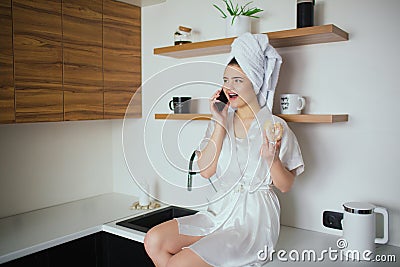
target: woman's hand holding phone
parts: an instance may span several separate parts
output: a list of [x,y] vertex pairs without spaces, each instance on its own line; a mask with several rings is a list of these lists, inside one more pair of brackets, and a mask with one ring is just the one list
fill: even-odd
[[229,101],[223,89],[221,89],[219,93],[219,96],[215,99],[219,101],[220,102],[216,102],[215,105],[216,105],[219,112],[221,112]]
[[217,121],[216,122],[221,124],[222,126],[226,127],[227,115],[228,108],[229,106],[229,102],[222,88],[221,89],[214,93],[213,97],[210,100],[210,109],[213,119]]

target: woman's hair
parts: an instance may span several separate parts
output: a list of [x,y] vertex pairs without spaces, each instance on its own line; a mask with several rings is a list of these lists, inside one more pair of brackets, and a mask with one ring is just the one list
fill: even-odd
[[228,66],[231,65],[236,65],[240,67],[240,66],[236,59],[235,58],[234,56],[230,61],[229,60]]

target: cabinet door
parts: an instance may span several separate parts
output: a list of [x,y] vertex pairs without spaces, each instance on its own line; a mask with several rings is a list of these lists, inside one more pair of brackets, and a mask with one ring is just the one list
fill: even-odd
[[16,122],[63,121],[63,115],[62,66],[62,55],[61,0],[13,0],[14,53],[16,102]]
[[121,267],[130,266],[151,267],[155,267],[151,260],[148,256],[144,248],[144,244],[134,241],[118,236],[104,232],[103,233],[103,251],[99,254],[103,256],[102,262],[104,267]]
[[47,250],[39,252],[38,252],[7,262],[0,265],[2,267],[32,267],[30,266],[39,267],[48,267],[48,265]]
[[10,123],[14,122],[15,118],[14,94],[13,60],[12,35],[12,23],[11,0],[2,0],[0,3],[0,72],[0,123]]
[[102,233],[100,232],[73,240],[26,256],[8,262],[0,265],[3,267],[63,267],[83,266],[88,267],[99,267],[104,266],[102,262],[102,250],[103,244]]
[[103,5],[103,44],[104,66],[104,117],[108,119],[117,118],[123,118],[127,107],[133,95],[135,95],[133,106],[130,110],[129,117],[141,117],[141,93],[138,91],[141,84],[141,8],[116,1],[108,0],[104,0]]
[[64,87],[64,120],[78,120],[99,119],[103,119],[103,92],[102,55],[102,0],[80,1],[82,0],[63,0],[62,12],[63,26],[63,31]]
[[91,234],[93,235],[86,236],[51,248],[47,250],[48,266],[51,267],[68,267],[77,266],[94,267],[98,266],[98,255],[96,249],[96,243],[97,234]]

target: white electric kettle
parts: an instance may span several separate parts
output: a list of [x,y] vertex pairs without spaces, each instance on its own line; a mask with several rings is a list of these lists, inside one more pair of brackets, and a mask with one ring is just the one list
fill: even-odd
[[[386,209],[382,207],[378,207],[370,203],[358,202],[348,202],[343,204],[344,212],[343,214],[329,211],[324,212],[324,225],[328,227],[343,230],[343,235],[338,241],[337,245],[342,251],[345,257],[355,259],[353,258],[362,259],[366,257],[372,258],[372,256],[375,252],[375,244],[386,244],[388,241],[388,213]],[[376,213],[379,213],[383,215],[383,225],[384,229],[382,238],[376,238]],[[344,215],[342,219],[338,216]]]
[[[375,251],[375,243],[380,244],[386,244],[388,241],[388,213],[386,209],[382,207],[378,207],[370,203],[356,202],[348,202],[342,205],[345,211],[343,215],[342,225],[343,229],[343,239],[347,242],[347,246],[343,250],[345,255],[352,259],[355,254],[351,251],[357,250],[361,255],[370,251],[372,255]],[[382,213],[384,220],[384,234],[382,238],[376,238],[376,222],[375,213]]]

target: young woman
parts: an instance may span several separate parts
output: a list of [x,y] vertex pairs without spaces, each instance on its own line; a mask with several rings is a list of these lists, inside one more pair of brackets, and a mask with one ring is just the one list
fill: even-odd
[[[157,267],[171,266],[175,267],[186,266],[259,266],[266,262],[259,259],[260,251],[267,253],[274,248],[278,239],[280,226],[279,221],[280,208],[278,199],[271,187],[272,185],[283,192],[289,191],[294,181],[295,176],[303,171],[303,161],[296,137],[283,120],[272,115],[261,92],[259,84],[267,83],[270,79],[273,71],[265,69],[272,65],[265,63],[261,71],[270,74],[260,75],[263,81],[258,83],[250,70],[252,65],[245,61],[249,58],[238,54],[252,49],[248,46],[257,47],[266,61],[270,59],[267,55],[273,48],[268,45],[267,36],[249,34],[236,39],[232,46],[232,52],[237,51],[238,62],[234,57],[229,63],[225,70],[223,79],[224,83],[222,91],[228,96],[229,102],[221,112],[214,106],[221,91],[217,91],[210,100],[210,108],[213,118],[208,127],[205,138],[205,144],[198,153],[197,163],[203,177],[208,179],[217,175],[219,184],[215,202],[211,203],[206,211],[201,211],[194,215],[174,219],[156,226],[147,233],[144,243],[146,251]],[[271,142],[265,133],[264,125],[279,122],[283,127],[283,138],[276,142]],[[240,64],[247,65],[243,69]],[[246,44],[244,48],[239,44]]]

